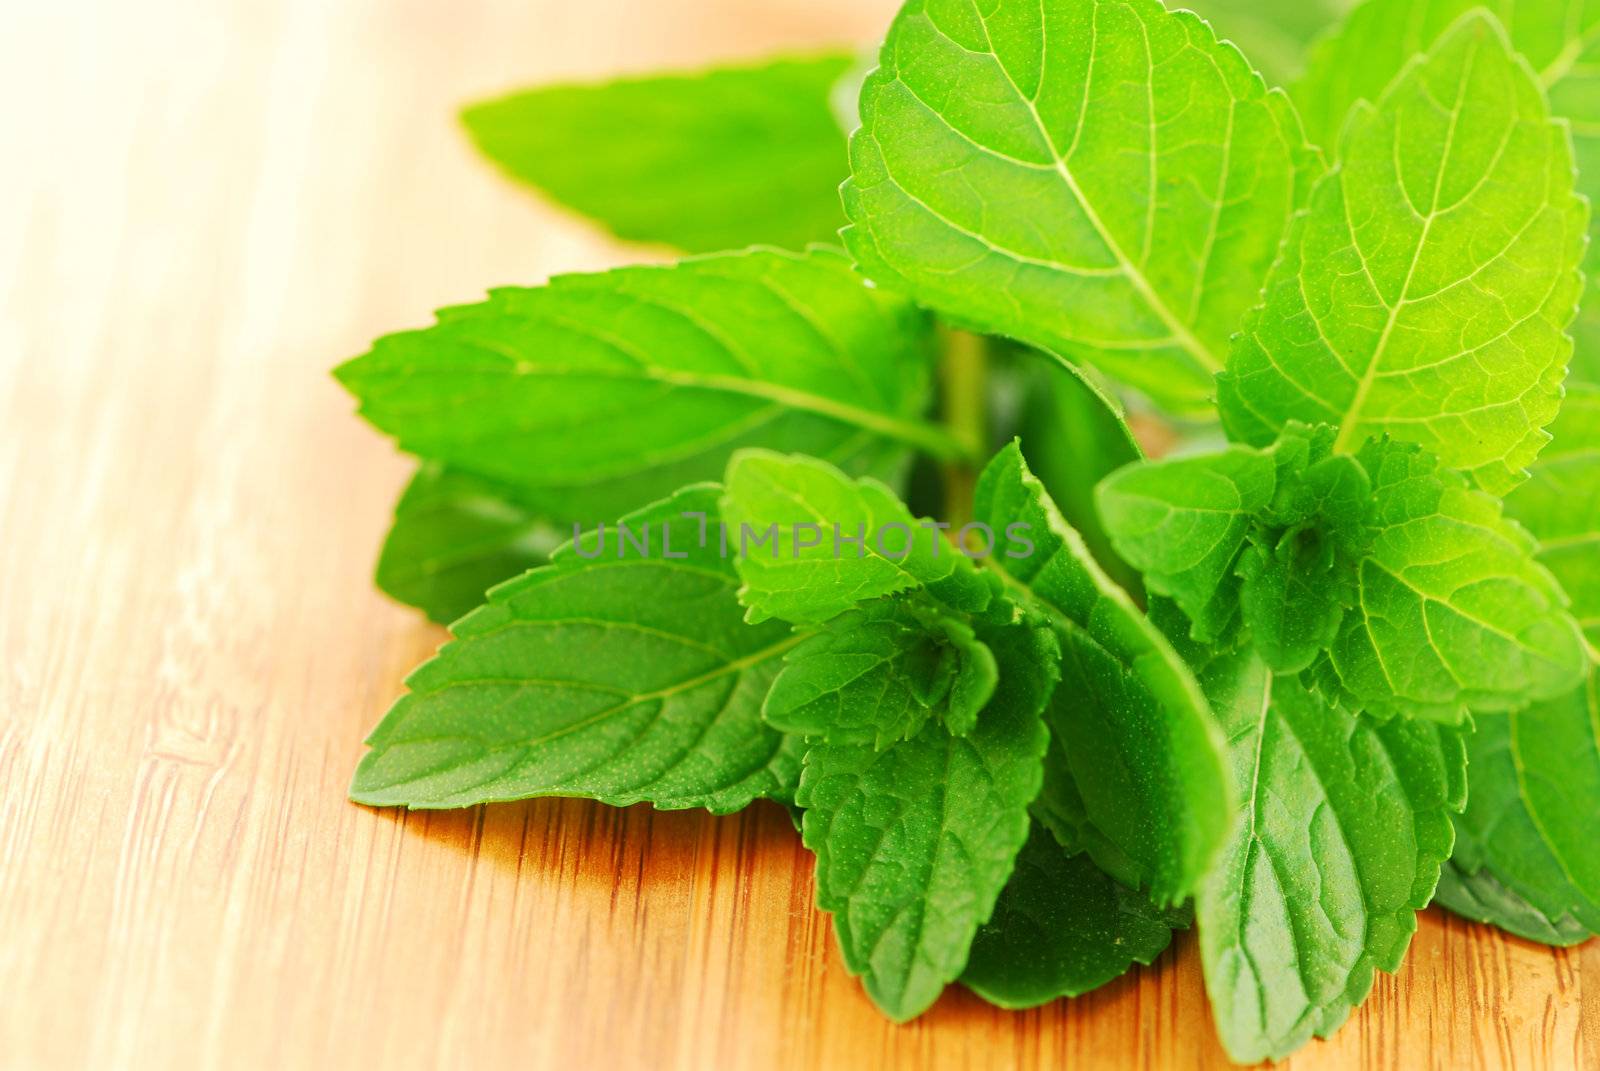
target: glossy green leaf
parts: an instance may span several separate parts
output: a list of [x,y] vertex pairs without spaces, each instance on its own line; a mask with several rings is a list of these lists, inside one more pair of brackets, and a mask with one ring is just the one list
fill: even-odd
[[1231,447],[1219,453],[1126,467],[1102,482],[1097,489],[1098,508],[1117,551],[1143,574],[1150,591],[1173,598],[1192,621],[1195,638],[1206,643],[1220,638],[1235,615],[1237,603],[1236,563],[1257,517],[1270,503],[1277,486],[1274,460],[1266,454],[1246,447]]
[[439,808],[551,795],[590,797],[620,806],[647,800],[662,808],[704,807],[720,814],[736,810],[758,797],[790,798],[799,772],[799,741],[767,728],[760,719],[760,706],[785,653],[802,639],[781,625],[749,626],[736,597],[737,578],[713,541],[697,546],[698,520],[684,513],[716,514],[717,487],[694,487],[625,518],[633,528],[670,532],[653,557],[640,556],[612,527],[558,550],[551,563],[492,590],[487,604],[453,625],[454,639],[407,678],[408,690],[373,731],[350,792],[353,800],[374,805]]
[[1125,875],[1135,882],[1141,866],[1094,826],[1088,815],[1086,805],[1076,782],[1060,738],[1053,733],[1045,757],[1043,785],[1030,810],[1036,824],[1048,831],[1069,856],[1087,853],[1099,869],[1110,875]]
[[1239,317],[1256,299],[1283,231],[1316,168],[1285,96],[1268,89],[1236,49],[1218,44],[1207,24],[1189,12],[1169,12],[1156,0],[998,0],[986,5],[940,0],[912,0],[901,9],[861,95],[862,128],[851,137],[844,240],[866,275],[959,323],[1085,361],[1174,408],[1205,410]]
[[[1478,714],[1469,747],[1471,792],[1466,813],[1459,819],[1454,881],[1441,885],[1439,900],[1459,913],[1544,943],[1570,945],[1600,930],[1600,856],[1594,837],[1600,788],[1600,671],[1591,667],[1587,682],[1563,696],[1506,714]],[[1571,393],[1553,430],[1556,439],[1533,468],[1531,478],[1507,502],[1507,512],[1528,526],[1541,541],[1540,559],[1561,579],[1594,647],[1600,622],[1600,583],[1597,579],[1597,544],[1600,516],[1600,390],[1579,387]]]
[[852,480],[835,467],[812,458],[749,449],[736,455],[728,465],[722,508],[728,544],[744,584],[739,594],[755,622],[775,617],[799,624],[823,622],[874,598],[923,588],[952,609],[970,613],[985,610],[994,592],[970,559],[947,540],[935,522],[915,519],[891,489],[871,479]]
[[1365,515],[1372,498],[1371,479],[1356,457],[1333,452],[1338,432],[1329,426],[1308,427],[1291,423],[1269,450],[1275,464],[1276,484],[1271,505],[1263,518],[1269,526],[1283,530],[1293,530],[1314,524],[1328,535],[1327,549],[1347,556],[1359,553],[1365,541]]
[[812,242],[831,240],[843,221],[836,190],[847,169],[845,136],[829,104],[834,88],[855,60],[849,51],[593,84],[543,87],[472,106],[461,117],[481,151],[513,177],[539,188],[554,200],[600,222],[622,238],[670,244],[691,252],[709,252],[764,243],[799,249]]
[[1331,453],[1335,430],[1323,426],[1312,430],[1294,424],[1269,451],[1276,471],[1271,504],[1260,514],[1235,568],[1242,622],[1253,646],[1275,672],[1297,672],[1310,666],[1333,641],[1347,609],[1354,601],[1353,563],[1365,552],[1367,534],[1362,522],[1371,498],[1371,482],[1362,466],[1352,457]]
[[[1600,669],[1594,669],[1586,682],[1565,696],[1506,714],[1476,715],[1476,731],[1469,741],[1471,788],[1467,809],[1456,821],[1459,840],[1453,862],[1467,879],[1484,872],[1562,935],[1571,936],[1573,922],[1591,931],[1600,931],[1600,777]],[[1483,909],[1496,907],[1496,902],[1479,900],[1475,914],[1470,900],[1450,897],[1444,903],[1474,917],[1527,927],[1528,921],[1521,911],[1492,915]]]
[[1554,574],[1573,603],[1573,609],[1592,649],[1600,652],[1600,387],[1570,386],[1562,411],[1551,431],[1555,439],[1530,470],[1530,479],[1505,500],[1506,515],[1526,527],[1539,542],[1539,561]]
[[1359,100],[1375,101],[1414,56],[1427,51],[1463,16],[1477,8],[1491,12],[1504,26],[1515,49],[1527,59],[1554,102],[1582,101],[1584,81],[1594,77],[1590,60],[1600,42],[1600,10],[1586,0],[1368,0],[1355,6],[1335,31],[1315,45],[1306,72],[1291,89],[1308,134],[1321,145],[1334,145],[1351,107]]
[[[1049,832],[1070,856],[1086,851],[1086,838],[1092,834],[1081,795],[1074,781],[1060,740],[1053,736],[1047,748],[1043,785],[1031,808],[1035,821]],[[1110,869],[1116,873],[1137,873],[1137,866],[1125,858],[1118,861],[1119,865]]]
[[551,550],[570,536],[519,502],[513,488],[434,463],[422,464],[400,499],[377,566],[375,582],[380,589],[402,603],[420,608],[434,621],[446,625],[483,603],[486,590],[543,562]]
[[1536,545],[1524,529],[1502,516],[1501,502],[1479,491],[1416,445],[1386,441],[1371,442],[1356,458],[1328,453],[1328,430],[1293,426],[1267,451],[1242,447],[1123,469],[1100,486],[1101,509],[1119,551],[1145,573],[1150,590],[1173,598],[1192,620],[1195,639],[1215,643],[1239,611],[1257,650],[1280,672],[1310,667],[1317,679],[1358,709],[1383,717],[1404,714],[1459,723],[1468,709],[1499,710],[1558,695],[1575,686],[1586,667],[1583,637],[1553,576],[1535,560]]
[[1368,994],[1375,969],[1396,970],[1416,926],[1415,913],[1428,903],[1453,842],[1450,816],[1465,800],[1465,754],[1454,731],[1405,718],[1382,722],[1332,706],[1292,677],[1274,676],[1249,652],[1221,657],[1201,675],[1229,740],[1233,777],[1241,801],[1233,836],[1196,896],[1196,919],[1207,988],[1220,1035],[1230,1055],[1241,1064],[1288,1055],[1315,1035],[1329,1035]]
[[1082,535],[1095,559],[1118,584],[1131,592],[1143,591],[1140,575],[1115,552],[1093,501],[1095,487],[1105,476],[1144,457],[1119,404],[1082,371],[1044,354],[1028,351],[1018,353],[1009,365],[1000,367],[994,393],[1012,393],[1014,410],[995,422],[1000,431],[999,441],[1018,440],[1028,467],[1044,486],[1066,521]]
[[[1413,54],[1424,50],[1462,14],[1478,6],[1490,10],[1505,26],[1516,49],[1529,61],[1556,115],[1570,121],[1580,188],[1592,201],[1600,196],[1600,33],[1600,9],[1585,0],[1369,0],[1354,11],[1341,30],[1320,45],[1306,74],[1293,91],[1312,134],[1331,142],[1347,109],[1359,98],[1374,99]],[[1590,251],[1586,266],[1588,288],[1572,332],[1575,338],[1574,373],[1590,383],[1600,384],[1600,252],[1595,251],[1600,224],[1592,217]]]
[[1048,630],[1009,626],[981,634],[1000,664],[1000,684],[969,736],[957,737],[932,720],[915,737],[878,750],[869,745],[818,744],[808,748],[797,800],[804,807],[803,840],[816,855],[818,905],[833,914],[835,930],[849,970],[863,976],[867,992],[884,1013],[901,1022],[922,1013],[964,970],[977,927],[988,920],[1029,831],[1028,806],[1039,790],[1047,733],[1039,715],[1055,682],[1056,647]]
[[689,260],[674,266],[626,268],[596,275],[560,276],[543,288],[495,290],[485,303],[444,310],[434,327],[387,336],[336,372],[369,421],[397,438],[402,449],[517,487],[525,503],[551,517],[592,527],[697,480],[717,479],[734,450],[751,444],[805,451],[858,472],[890,474],[914,446],[942,456],[961,452],[946,435],[921,419],[929,397],[932,334],[928,319],[908,304],[865,285],[840,254],[819,249],[803,255],[756,251]]
[[1534,558],[1536,546],[1523,528],[1504,519],[1500,502],[1476,490],[1419,449],[1401,444],[1373,443],[1360,457],[1372,480],[1373,500],[1367,522],[1371,543],[1358,568],[1356,607],[1347,614],[1331,652],[1331,665],[1358,708],[1382,716],[1398,714],[1461,721],[1466,710],[1503,710],[1566,693],[1580,681],[1587,665],[1582,634],[1565,608],[1567,600],[1552,577]]
[[870,744],[879,749],[917,734],[930,718],[938,717],[955,736],[969,733],[996,686],[997,670],[993,655],[965,623],[909,598],[874,601],[844,614],[791,650],[766,700],[762,714],[768,724],[781,731],[838,744]]
[[989,922],[978,931],[961,982],[992,1003],[1011,1010],[1032,1007],[1065,996],[1079,996],[1125,973],[1135,963],[1149,965],[1169,945],[1173,928],[1185,925],[1184,912],[1156,908],[1145,896],[1116,882],[1084,855],[1069,856],[1047,831],[1035,824]]
[[1489,923],[1523,938],[1543,944],[1565,947],[1586,941],[1595,934],[1575,919],[1565,914],[1552,918],[1500,881],[1488,869],[1467,874],[1452,861],[1442,869],[1434,902],[1467,919]]
[[1480,13],[1464,19],[1371,106],[1361,105],[1341,137],[1338,164],[1314,189],[1308,212],[1297,218],[1267,284],[1264,303],[1248,315],[1219,385],[1219,404],[1234,438],[1265,446],[1289,420],[1339,427],[1338,450],[1351,453],[1371,436],[1387,434],[1424,445],[1494,494],[1510,490],[1549,438],[1543,428],[1555,418],[1572,341],[1564,334],[1576,311],[1588,207],[1573,191],[1573,160],[1566,126],[1552,121],[1538,83],[1492,20]]
[[[1592,202],[1600,199],[1600,7],[1587,0],[1367,0],[1351,14],[1340,30],[1318,45],[1305,76],[1292,90],[1313,140],[1332,145],[1348,110],[1357,99],[1376,99],[1412,56],[1426,49],[1459,18],[1473,8],[1487,8],[1505,25],[1514,48],[1530,63],[1555,115],[1569,121],[1578,171],[1578,187]],[[1600,386],[1600,216],[1590,216],[1590,250],[1586,260],[1587,290],[1572,330],[1576,343],[1573,364],[1574,375]]]
[[[1157,904],[1181,901],[1193,891],[1226,833],[1227,782],[1223,762],[1223,743],[1198,683],[1162,635],[1095,563],[1080,536],[1065,523],[1013,444],[996,456],[979,479],[975,514],[997,533],[996,553],[987,560],[1003,572],[1017,599],[1046,613],[1059,637],[1063,656],[1061,679],[1047,717],[1096,837],[1084,842],[1099,864],[1128,885],[1148,888]],[[1098,850],[1102,839],[1116,849],[1110,853]]]
[[1298,672],[1309,667],[1334,641],[1346,611],[1348,583],[1330,538],[1314,526],[1293,529],[1268,545],[1251,545],[1239,562],[1241,616],[1250,633],[1252,644],[1271,668],[1279,672]]

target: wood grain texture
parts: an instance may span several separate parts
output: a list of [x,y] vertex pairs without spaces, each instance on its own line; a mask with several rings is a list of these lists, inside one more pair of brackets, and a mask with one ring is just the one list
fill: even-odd
[[[406,464],[358,421],[325,370],[382,331],[426,322],[434,306],[474,299],[486,287],[653,255],[616,246],[509,186],[472,157],[452,118],[456,103],[526,82],[691,63],[880,34],[892,7],[882,0],[508,0],[450,3],[415,0],[102,0],[7,7],[1,36],[0,301],[0,878],[0,1068],[479,1068],[1220,1067],[1192,941],[1099,993],[1024,1014],[998,1012],[959,990],[910,1027],[887,1025],[842,970],[827,920],[813,909],[809,861],[780,811],[765,805],[730,819],[556,801],[408,817],[349,805],[342,796],[366,731],[443,634],[375,594],[367,578]],[[1600,1066],[1600,949],[1556,953],[1429,912],[1408,961],[1333,1042],[1308,1048],[1292,1068],[1564,1068]]]

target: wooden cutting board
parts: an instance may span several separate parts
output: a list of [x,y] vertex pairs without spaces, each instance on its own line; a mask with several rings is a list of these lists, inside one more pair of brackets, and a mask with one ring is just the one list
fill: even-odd
[[[916,1024],[894,1028],[877,1015],[842,968],[827,920],[813,909],[809,860],[780,812],[764,806],[728,819],[554,801],[412,817],[354,807],[342,797],[364,733],[443,634],[373,592],[367,578],[406,464],[359,422],[325,371],[381,331],[425,323],[433,307],[474,299],[485,288],[662,254],[613,245],[502,181],[472,157],[452,118],[457,103],[523,83],[683,64],[877,36],[893,5],[859,0],[473,0],[91,0],[8,11],[0,46],[5,95],[0,195],[0,890],[0,1068],[724,1068],[1221,1066],[1191,939],[1145,969],[1082,999],[1012,1015],[956,989]],[[1557,953],[1429,911],[1408,960],[1336,1038],[1293,1059],[1293,1068],[1600,1067],[1600,947]]]

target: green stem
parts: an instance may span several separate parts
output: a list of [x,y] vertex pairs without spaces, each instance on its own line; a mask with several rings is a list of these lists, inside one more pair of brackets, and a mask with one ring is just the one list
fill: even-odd
[[979,463],[987,437],[987,345],[984,337],[968,332],[945,328],[943,332],[943,353],[941,363],[941,387],[944,423],[950,435],[965,448],[967,459],[947,459],[943,467],[945,490],[945,517],[956,530],[973,519],[972,508]]

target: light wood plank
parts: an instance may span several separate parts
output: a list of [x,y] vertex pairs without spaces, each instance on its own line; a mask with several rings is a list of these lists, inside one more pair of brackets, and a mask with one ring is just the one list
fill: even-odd
[[[1146,969],[1077,1001],[1010,1015],[957,990],[912,1026],[887,1025],[842,970],[827,921],[813,909],[809,861],[780,811],[763,806],[729,819],[552,801],[410,817],[356,808],[342,797],[364,733],[442,635],[372,592],[367,577],[406,464],[355,419],[325,370],[382,331],[425,322],[434,306],[473,299],[486,287],[657,255],[617,246],[512,188],[473,158],[452,120],[457,103],[522,83],[707,61],[880,34],[893,5],[877,0],[729,0],[427,3],[422,0],[104,0],[10,11],[0,39],[5,161],[0,176],[0,646],[0,1066],[24,1068],[356,1067],[1220,1067],[1191,940]],[[1600,951],[1551,952],[1430,912],[1407,964],[1332,1043],[1311,1046],[1291,1068],[1596,1067],[1600,1047]]]

